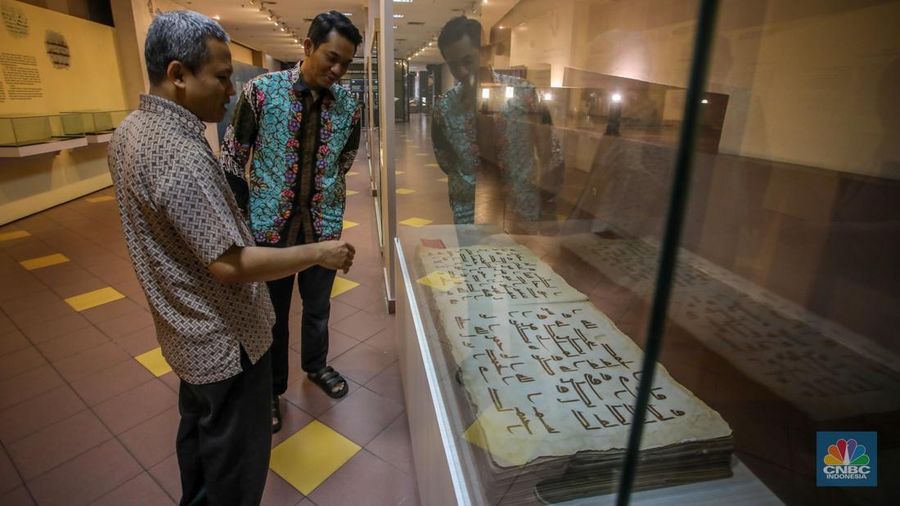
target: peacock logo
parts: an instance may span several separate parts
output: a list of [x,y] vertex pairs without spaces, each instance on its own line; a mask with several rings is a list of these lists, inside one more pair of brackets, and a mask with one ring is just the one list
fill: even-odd
[[845,465],[864,466],[870,464],[870,458],[867,454],[865,446],[860,444],[854,439],[839,439],[836,443],[828,446],[828,453],[823,460],[826,466],[831,465],[838,466]]
[[818,457],[817,486],[824,487],[872,487],[877,486],[877,432],[817,432],[817,453]]

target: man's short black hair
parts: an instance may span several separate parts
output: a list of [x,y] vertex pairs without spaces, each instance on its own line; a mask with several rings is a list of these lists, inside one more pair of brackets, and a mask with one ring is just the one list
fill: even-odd
[[446,48],[450,45],[457,42],[467,35],[475,48],[481,48],[481,34],[482,28],[479,21],[463,16],[458,16],[447,22],[442,29],[438,39],[438,46],[443,56]]
[[343,14],[333,10],[328,12],[322,13],[316,16],[312,22],[307,35],[311,40],[314,48],[327,41],[330,34],[333,30],[350,41],[357,47],[363,42],[363,38],[356,26]]

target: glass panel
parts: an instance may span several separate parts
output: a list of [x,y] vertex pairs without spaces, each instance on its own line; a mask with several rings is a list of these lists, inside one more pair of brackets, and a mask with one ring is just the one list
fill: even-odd
[[[887,477],[897,476],[900,427],[900,345],[896,328],[900,325],[900,206],[900,149],[894,139],[900,138],[900,102],[896,91],[900,78],[900,41],[896,31],[900,2],[882,2],[769,0],[765,2],[722,2],[708,82],[709,95],[701,102],[705,131],[715,119],[718,150],[698,146],[661,362],[675,378],[719,412],[733,428],[734,455],[786,504],[898,504],[900,488]],[[607,277],[626,287],[650,281],[636,274],[656,261],[657,244],[644,240],[605,241],[597,254],[617,257],[619,265],[602,264]],[[732,503],[743,491],[721,487],[723,503]]]
[[[396,33],[398,55],[410,58],[410,72],[421,74],[409,123],[398,125],[397,198],[398,231],[422,322],[446,407],[450,436],[475,503],[498,504],[580,501],[591,504],[614,501],[641,371],[645,334],[658,271],[655,250],[663,235],[697,23],[698,1],[495,1],[471,8],[471,2],[456,2],[440,24],[409,25],[427,17],[416,3],[394,7],[405,18]],[[635,498],[666,498],[663,488],[686,485],[690,494],[710,494],[726,482],[752,488],[756,498],[775,499],[764,484],[732,458],[734,439],[730,418],[716,411],[695,385],[682,385],[682,377],[659,368],[653,392]],[[706,93],[698,150],[712,156],[719,150],[731,96],[727,88]],[[642,253],[643,262],[623,264],[626,254]],[[635,279],[616,278],[608,273],[622,269]],[[609,254],[609,244],[623,247],[623,253]],[[463,9],[470,21],[455,19]]]

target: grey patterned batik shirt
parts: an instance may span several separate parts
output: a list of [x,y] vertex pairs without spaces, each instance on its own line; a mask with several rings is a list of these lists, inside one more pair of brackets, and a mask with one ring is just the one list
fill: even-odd
[[148,299],[163,355],[180,378],[191,384],[205,384],[227,379],[241,372],[240,346],[244,347],[253,364],[269,349],[274,315],[267,289],[263,283],[222,284],[209,272],[208,266],[232,246],[251,246],[255,244],[226,181],[224,174],[204,136],[205,126],[196,116],[181,106],[157,96],[142,95],[139,109],[128,116],[117,129],[109,145],[109,163],[113,178],[126,242],[140,283]]

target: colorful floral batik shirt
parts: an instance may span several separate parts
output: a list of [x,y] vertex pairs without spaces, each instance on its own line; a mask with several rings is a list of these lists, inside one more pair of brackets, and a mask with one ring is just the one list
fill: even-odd
[[[501,93],[504,99],[497,113],[477,112],[473,104],[466,104],[463,97],[463,85],[459,82],[437,100],[433,111],[432,132],[433,146],[438,165],[447,174],[449,200],[456,224],[474,224],[474,212],[476,177],[483,159],[496,161],[505,188],[504,195],[507,208],[517,220],[534,222],[542,218],[542,203],[548,199],[542,193],[553,197],[562,181],[563,165],[560,143],[553,128],[549,112],[540,100],[536,88],[522,79],[492,72],[493,93]],[[488,128],[487,135],[477,133],[479,128]]]
[[[226,131],[221,154],[222,166],[231,176],[248,180],[249,190],[247,209],[251,230],[257,243],[285,246],[340,238],[345,207],[346,189],[345,176],[354,161],[359,146],[361,106],[345,89],[336,84],[316,97],[303,80],[298,66],[290,70],[265,74],[248,82],[239,97],[232,122]],[[252,155],[249,177],[245,178],[245,168]]]

